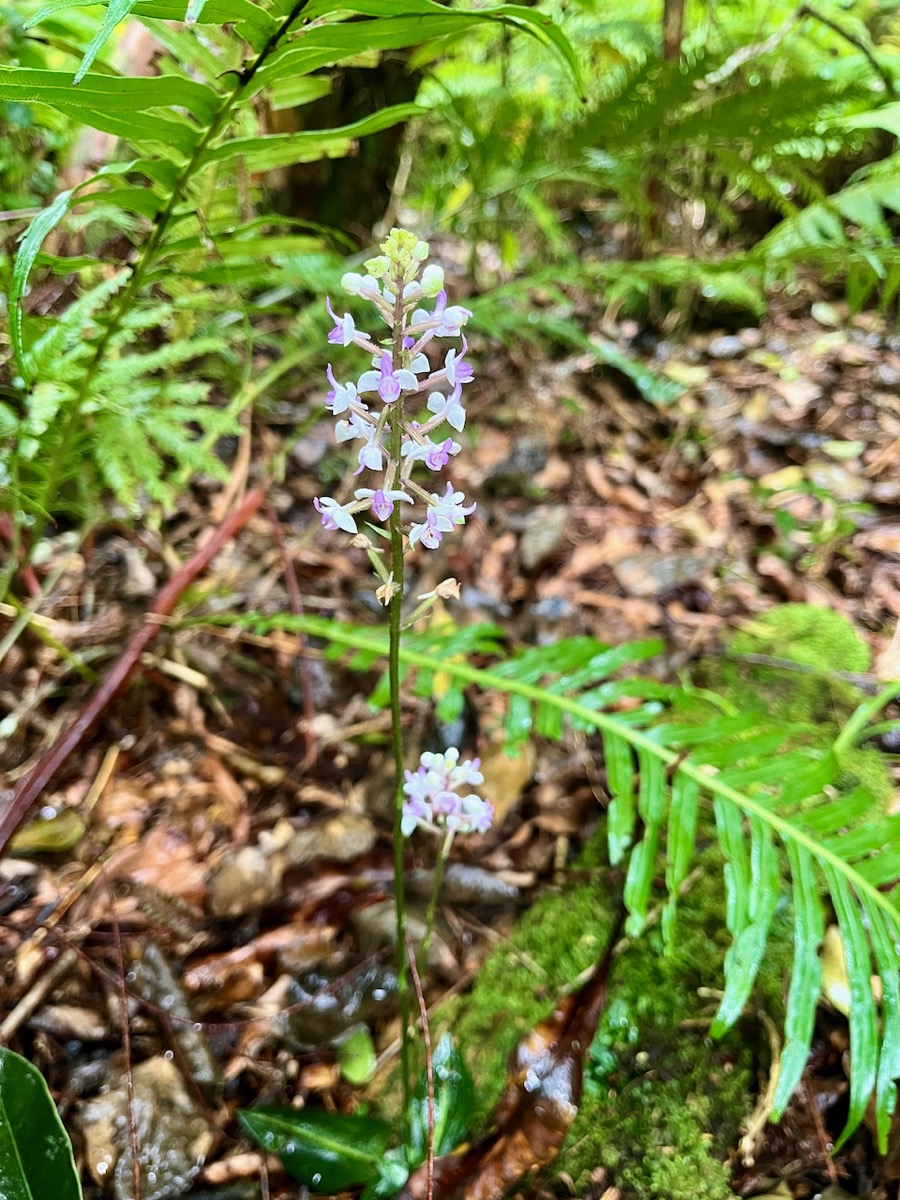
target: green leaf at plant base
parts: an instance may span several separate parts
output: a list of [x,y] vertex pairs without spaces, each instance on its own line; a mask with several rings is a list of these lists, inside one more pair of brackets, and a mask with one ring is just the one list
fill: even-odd
[[0,1047],[0,1195],[6,1200],[80,1200],[82,1195],[70,1142],[43,1077],[30,1062],[8,1049]]
[[[475,1100],[473,1082],[465,1063],[449,1033],[445,1033],[434,1050],[432,1066],[434,1087],[434,1151],[436,1156],[449,1153],[465,1139],[471,1123]],[[411,1099],[409,1119],[410,1135],[409,1149],[411,1170],[425,1161],[428,1153],[429,1129],[429,1106],[427,1090],[427,1076],[424,1070]]]
[[366,1116],[333,1114],[322,1110],[298,1110],[281,1107],[265,1107],[256,1109],[239,1111],[238,1117],[246,1131],[268,1152],[278,1156],[288,1171],[300,1182],[316,1192],[329,1193],[373,1183],[379,1178],[391,1129],[389,1124]]

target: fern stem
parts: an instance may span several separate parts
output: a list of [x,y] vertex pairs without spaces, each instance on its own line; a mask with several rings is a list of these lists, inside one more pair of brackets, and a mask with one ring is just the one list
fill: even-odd
[[237,76],[230,92],[225,95],[177,177],[165,205],[156,216],[149,236],[143,246],[128,281],[118,298],[81,379],[78,392],[62,421],[56,449],[47,471],[47,481],[38,508],[48,512],[47,507],[60,466],[67,459],[72,430],[90,393],[90,389],[104,362],[111,343],[118,332],[155,258],[180,203],[193,176],[200,166],[208,148],[226,126],[259,71],[310,1],[296,0],[282,23],[270,36],[253,62]]
[[875,715],[882,710],[900,694],[900,680],[891,684],[874,698],[859,705],[845,725],[834,744],[834,754],[839,755],[852,747],[858,740]]
[[[713,768],[690,760],[660,744],[652,735],[633,728],[607,713],[596,711],[568,697],[559,695],[538,686],[511,679],[448,657],[441,664],[441,671],[453,678],[489,690],[523,697],[535,704],[554,707],[570,716],[628,742],[633,748],[658,758],[667,767],[698,783],[702,789],[731,803],[747,816],[756,816],[782,839],[805,849],[814,859],[829,866],[847,881],[853,889],[881,911],[892,929],[900,935],[900,920],[890,897],[868,881],[834,851],[803,829],[799,828],[767,806],[716,778]],[[283,628],[302,631],[348,648],[384,656],[386,647],[377,632],[336,627],[326,619],[311,617],[289,619],[282,617],[253,622],[256,627]],[[426,654],[402,647],[399,657],[406,666],[434,671],[434,659]],[[846,732],[846,727],[842,735],[846,746]]]
[[[404,593],[404,559],[400,504],[395,504],[389,518],[389,528],[391,548],[391,568],[394,590],[390,599],[389,622],[389,676],[392,742],[395,771],[393,850],[396,927],[396,964],[401,1015],[401,1069],[405,1113],[409,1113],[411,1097],[410,1048],[410,1018],[411,1012],[408,963],[406,950],[405,841],[402,828],[405,752],[402,723],[400,662],[401,658],[402,616]],[[402,366],[403,348],[403,291],[402,280],[396,291],[393,330],[392,361],[395,371]],[[394,464],[401,463],[403,407],[402,393],[391,408],[391,459]]]

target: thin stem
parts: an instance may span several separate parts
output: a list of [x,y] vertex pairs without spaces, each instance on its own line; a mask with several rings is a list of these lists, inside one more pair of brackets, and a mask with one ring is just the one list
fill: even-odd
[[450,851],[454,836],[454,830],[448,830],[441,843],[435,868],[433,885],[426,916],[426,931],[423,943],[423,953],[427,955],[434,929],[437,908],[443,883],[444,867]]
[[[394,589],[390,600],[389,623],[390,638],[389,657],[389,676],[392,740],[396,776],[393,839],[398,990],[402,1021],[401,1064],[405,1112],[409,1111],[411,1096],[410,1052],[410,1002],[408,964],[406,950],[406,919],[404,838],[402,829],[403,785],[405,764],[400,685],[400,657],[404,575],[403,537],[400,524],[400,505],[396,503],[389,518],[392,570]],[[395,371],[401,367],[403,348],[402,282],[396,290],[397,299],[394,310],[392,360]],[[402,440],[403,402],[402,395],[391,408],[391,460],[396,463],[401,461]]]

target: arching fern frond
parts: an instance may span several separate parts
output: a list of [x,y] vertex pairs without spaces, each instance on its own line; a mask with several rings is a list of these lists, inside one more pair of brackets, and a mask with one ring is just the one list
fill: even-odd
[[[439,670],[458,691],[473,686],[509,696],[507,727],[512,742],[535,734],[560,739],[567,727],[601,733],[607,780],[609,853],[613,863],[627,860],[625,895],[633,935],[643,927],[661,850],[665,856],[665,934],[672,938],[677,896],[694,856],[701,802],[710,802],[725,863],[725,918],[732,942],[725,964],[726,980],[715,1028],[720,1033],[740,1016],[758,973],[782,887],[784,864],[792,881],[795,952],[786,1013],[786,1037],[775,1100],[775,1116],[781,1115],[805,1068],[822,977],[818,953],[825,926],[824,897],[829,897],[845,945],[851,995],[850,1022],[852,1065],[849,1114],[842,1142],[859,1123],[874,1091],[879,1141],[885,1145],[900,1067],[900,905],[900,816],[884,817],[871,793],[861,785],[840,796],[841,755],[863,731],[866,722],[900,686],[862,707],[831,748],[811,745],[808,725],[774,728],[764,712],[726,713],[700,724],[661,723],[662,701],[673,698],[679,689],[617,674],[659,652],[659,643],[641,642],[612,649],[590,638],[576,638],[529,650],[488,668],[473,665],[465,656],[496,649],[496,629],[478,626],[454,634],[420,638],[400,648],[406,678],[418,671],[421,683]],[[252,615],[227,619],[261,632],[276,628],[323,638],[333,656],[348,656],[349,665],[369,669],[388,652],[386,633],[310,617]],[[873,966],[882,988],[880,1020],[871,984]],[[631,708],[613,711],[626,696]]]

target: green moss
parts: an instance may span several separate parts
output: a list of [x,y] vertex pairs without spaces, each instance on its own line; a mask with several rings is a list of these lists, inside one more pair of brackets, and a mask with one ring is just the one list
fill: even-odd
[[[730,1196],[726,1157],[755,1098],[757,1028],[749,1022],[715,1043],[704,1032],[716,1003],[698,998],[698,987],[720,987],[728,936],[723,926],[720,866],[708,857],[704,873],[679,911],[675,950],[666,956],[659,928],[650,930],[615,961],[610,983],[610,1000],[589,1055],[582,1106],[556,1168],[570,1174],[582,1192],[593,1169],[604,1166],[625,1195],[663,1200],[713,1200]],[[487,1116],[505,1082],[508,1056],[519,1039],[547,1013],[559,992],[599,959],[610,927],[614,902],[599,882],[543,898],[526,914],[510,940],[489,956],[472,993],[443,1014],[452,1024],[475,1077],[480,1120]],[[784,957],[772,954],[765,983],[772,996],[782,996]]]
[[721,683],[738,697],[740,688],[749,686],[764,702],[768,711],[778,720],[841,723],[848,717],[860,698],[858,688],[832,677],[834,672],[860,673],[868,669],[870,657],[868,647],[858,632],[846,618],[834,611],[801,604],[784,604],[749,622],[731,637],[728,650],[735,656],[758,655],[789,660],[812,670],[811,674],[752,664],[731,663],[721,668]]
[[451,1024],[477,1082],[478,1118],[483,1119],[490,1112],[505,1082],[508,1057],[520,1039],[546,1015],[563,989],[600,958],[613,919],[608,900],[598,885],[576,887],[561,894],[548,895],[535,903],[523,916],[511,938],[492,953],[480,971],[473,992],[442,1017]]

